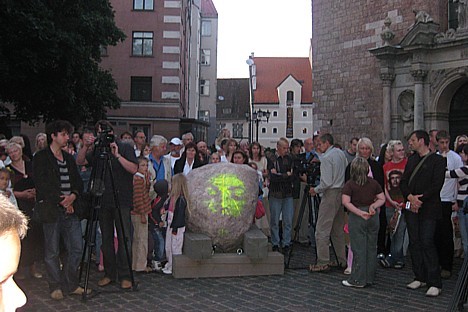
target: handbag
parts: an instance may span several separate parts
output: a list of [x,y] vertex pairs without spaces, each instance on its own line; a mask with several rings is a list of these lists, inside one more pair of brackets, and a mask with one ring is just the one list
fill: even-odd
[[265,209],[262,201],[261,200],[257,200],[257,202],[255,214],[255,218],[258,219],[263,218],[261,217],[265,216]]

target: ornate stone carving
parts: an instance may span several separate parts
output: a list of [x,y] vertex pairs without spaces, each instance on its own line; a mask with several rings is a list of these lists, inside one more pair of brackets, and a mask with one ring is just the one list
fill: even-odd
[[434,36],[434,39],[435,43],[442,43],[456,40],[456,33],[454,29],[450,29],[445,33],[439,33]]
[[468,0],[453,0],[454,3],[458,3],[457,14],[458,12],[458,26],[457,30],[463,30],[468,29]]
[[415,15],[415,20],[414,24],[423,23],[433,23],[434,21],[433,19],[427,12],[420,10],[413,9],[413,11]]
[[410,72],[414,79],[419,82],[423,81],[427,75],[428,71],[426,70],[418,69],[416,70],[411,70]]
[[380,35],[384,43],[384,46],[389,46],[390,44],[390,42],[395,36],[394,32],[390,29],[391,21],[390,17],[387,17],[384,22],[385,27]]
[[414,93],[409,90],[405,90],[399,95],[398,99],[398,103],[401,109],[401,119],[403,123],[403,132],[405,138],[413,131],[414,123]]

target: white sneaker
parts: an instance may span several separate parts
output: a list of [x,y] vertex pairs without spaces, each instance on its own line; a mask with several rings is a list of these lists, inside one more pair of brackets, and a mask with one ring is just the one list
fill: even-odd
[[347,267],[344,271],[345,276],[346,275],[350,275],[351,273],[351,267]]
[[168,274],[168,275],[172,274],[172,269],[167,268],[163,268],[162,271],[164,274]]
[[426,283],[415,280],[414,281],[406,285],[408,286],[405,286],[409,289],[413,289],[413,290],[426,286]]
[[153,260],[152,263],[152,268],[154,271],[158,271],[158,272],[162,270],[162,267],[161,262]]
[[441,289],[432,286],[432,287],[429,288],[426,293],[426,296],[431,297],[436,297],[440,295],[441,293]]

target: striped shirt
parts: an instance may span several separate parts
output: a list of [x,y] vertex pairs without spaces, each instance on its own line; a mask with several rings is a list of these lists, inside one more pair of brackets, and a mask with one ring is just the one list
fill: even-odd
[[468,166],[464,165],[466,166],[460,168],[448,171],[446,171],[446,178],[458,178],[459,187],[457,197],[457,201],[463,201],[468,195]]
[[67,165],[66,160],[61,161],[57,159],[57,163],[59,168],[60,178],[60,183],[61,193],[64,195],[70,195],[71,193],[71,188],[70,177]]

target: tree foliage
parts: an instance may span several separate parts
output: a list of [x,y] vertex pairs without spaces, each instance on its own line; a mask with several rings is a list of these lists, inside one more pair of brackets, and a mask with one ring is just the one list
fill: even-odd
[[115,45],[126,37],[116,26],[114,20],[114,13],[108,0],[0,0],[0,101],[13,104],[17,118],[27,122],[33,123],[42,119],[46,122],[57,119],[66,119],[77,125],[102,117],[108,108],[119,108],[120,101],[116,94],[117,87],[111,73],[99,67],[101,46]]

